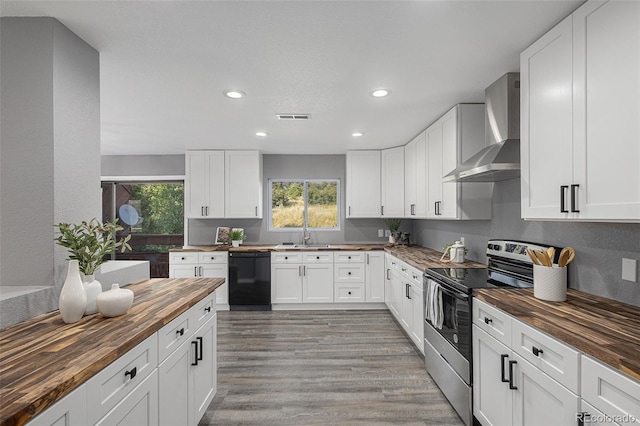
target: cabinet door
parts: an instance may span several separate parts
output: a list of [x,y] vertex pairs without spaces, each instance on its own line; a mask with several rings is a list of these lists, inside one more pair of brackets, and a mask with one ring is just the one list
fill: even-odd
[[509,349],[480,329],[474,323],[472,327],[473,367],[473,408],[474,416],[485,426],[512,425],[513,391],[509,389],[508,383],[502,382],[503,377],[508,379],[508,362],[512,353]]
[[185,217],[200,218],[204,217],[204,209],[208,202],[208,167],[206,155],[206,151],[186,151],[185,156],[185,184],[184,188],[185,198]]
[[171,265],[169,273],[170,278],[194,278],[199,276],[199,267],[197,264],[187,265],[181,264],[183,265]]
[[139,426],[153,426],[158,424],[158,374],[156,369],[152,374],[120,401],[117,405],[94,425],[99,426],[134,425]]
[[406,280],[402,280],[401,283],[402,292],[401,307],[401,323],[407,333],[411,335],[413,328],[414,323],[413,308],[413,302],[411,298],[411,284]]
[[442,130],[441,121],[439,120],[428,128],[426,133],[428,166],[428,188],[427,217],[432,218],[438,218],[440,209],[442,202],[442,139],[443,135]]
[[302,303],[302,264],[271,264],[271,276],[272,280],[271,287],[271,299],[272,303]]
[[586,3],[573,14],[574,128],[574,184],[580,186],[575,188],[580,219],[640,220],[640,97],[640,5],[639,1],[594,1]]
[[572,63],[572,18],[568,17],[532,45],[521,54],[521,205],[523,218],[566,218],[569,214],[568,192],[572,181],[573,158],[572,145],[574,139],[572,122],[573,118],[572,94],[573,90]]
[[262,155],[257,151],[225,151],[225,217],[230,218],[262,218]]
[[414,285],[410,285],[410,295],[412,306],[412,312],[413,320],[412,318],[411,338],[420,350],[424,353],[424,312],[423,293],[422,289]]
[[351,151],[347,152],[346,177],[346,199],[347,207],[346,218],[380,217],[381,197],[381,154],[379,150],[373,151]]
[[[217,315],[213,315],[202,327],[198,329],[194,335],[194,340],[197,345],[192,345],[194,360],[196,365],[192,365],[190,379],[192,383],[193,404],[192,408],[193,420],[193,425],[198,424],[215,395],[217,390]],[[177,425],[182,423],[172,423]]]
[[404,167],[404,146],[382,150],[381,155],[382,166],[381,173],[382,184],[381,189],[381,216],[392,218],[404,217],[404,186],[405,182]]
[[389,273],[390,279],[390,309],[392,313],[398,321],[401,321],[402,299],[403,286],[401,278],[398,272],[393,269],[391,269]]
[[228,304],[228,266],[225,262],[225,264],[205,264],[201,265],[202,277],[211,278],[225,278],[225,283],[221,286],[216,289],[216,293],[217,299],[216,303],[224,305]]
[[41,413],[27,424],[30,426],[83,426],[87,424],[87,396],[86,385],[82,385],[70,393]]
[[459,143],[458,139],[459,135],[458,128],[458,109],[456,106],[441,118],[442,133],[441,165],[439,178],[437,178],[442,187],[441,192],[441,204],[438,209],[439,217],[455,219],[458,218],[458,192],[460,184],[455,182],[449,182],[443,183],[442,178],[457,167],[458,161],[458,155],[457,155]]
[[581,400],[581,405],[580,412],[576,415],[578,423],[578,425],[582,425],[587,424],[590,426],[620,426],[620,424],[612,421],[606,421],[611,417],[607,417],[605,414],[583,400]]
[[515,376],[513,380],[516,389],[514,393],[513,426],[526,425],[561,425],[572,426],[576,424],[576,414],[579,410],[579,398],[571,392],[518,355],[514,353],[513,358],[517,363],[513,370]]
[[384,252],[381,251],[377,252],[371,252],[366,254],[365,275],[365,301],[372,303],[381,303],[385,302],[385,261]]
[[416,166],[416,148],[417,142],[416,138],[404,146],[405,166],[405,182],[404,186],[405,190],[405,200],[404,217],[409,218],[413,218],[415,215],[415,210],[417,189]]
[[302,266],[303,270],[302,291],[302,301],[305,303],[331,303],[334,301],[333,264],[306,264]]
[[194,425],[191,410],[191,401],[193,396],[189,381],[189,377],[191,369],[191,364],[194,360],[194,356],[191,343],[191,339],[186,341],[160,364],[158,368],[159,394],[159,415],[160,425],[170,426],[179,425]]
[[414,218],[427,218],[427,157],[426,132],[422,132],[416,139],[416,146],[415,153],[416,165],[415,180],[416,184],[415,193],[415,197]]

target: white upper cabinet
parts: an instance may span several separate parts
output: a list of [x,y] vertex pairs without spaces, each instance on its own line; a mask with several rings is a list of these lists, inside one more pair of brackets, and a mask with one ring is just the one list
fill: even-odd
[[427,214],[426,210],[427,202],[427,165],[426,142],[426,131],[423,131],[405,146],[405,205],[404,214],[406,218],[426,218]]
[[640,2],[626,1],[589,1],[521,54],[522,136],[522,217],[533,219],[561,219],[595,221],[640,221],[640,124],[640,36]]
[[224,195],[225,160],[223,151],[187,151],[185,155],[185,218],[219,218],[224,217]]
[[405,174],[405,169],[404,146],[382,150],[381,155],[382,166],[381,171],[382,184],[381,189],[381,217],[400,218],[404,217],[404,196]]
[[441,219],[491,219],[491,213],[492,183],[482,182],[442,182],[443,177],[484,147],[484,104],[458,104],[439,119],[426,130],[427,162],[427,217]]
[[257,151],[225,151],[225,217],[230,218],[262,218],[262,154]]
[[381,152],[378,150],[364,150],[362,151],[351,151],[347,152],[346,161],[346,199],[347,207],[346,218],[369,218],[381,216]]

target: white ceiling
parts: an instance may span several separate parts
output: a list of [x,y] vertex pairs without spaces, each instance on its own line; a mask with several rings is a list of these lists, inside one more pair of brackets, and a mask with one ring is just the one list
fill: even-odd
[[[62,1],[0,0],[1,16],[53,16],[100,52],[102,154],[180,154],[186,149],[259,149],[265,153],[312,154],[344,153],[347,149],[375,149],[403,145],[457,102],[483,102],[484,88],[506,72],[519,71],[519,53],[577,7],[583,0],[527,1],[220,1],[160,1],[88,0]],[[277,121],[275,113],[309,113],[313,119],[305,122]],[[378,87],[391,88],[392,96],[375,100],[368,92]],[[224,89],[240,89],[248,95],[239,101],[223,97]],[[350,136],[355,130],[366,133],[361,139]],[[255,136],[256,130],[268,132],[266,139]]]

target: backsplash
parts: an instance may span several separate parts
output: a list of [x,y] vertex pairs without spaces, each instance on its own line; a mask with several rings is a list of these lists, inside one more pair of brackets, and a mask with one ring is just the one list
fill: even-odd
[[640,307],[640,284],[627,281],[621,279],[622,258],[636,259],[640,264],[640,224],[618,223],[595,223],[540,221],[526,221],[520,218],[520,179],[513,179],[494,184],[493,203],[493,218],[489,221],[447,221],[417,220],[413,222],[412,234],[418,244],[435,249],[441,250],[444,245],[462,237],[465,237],[465,246],[469,249],[468,258],[477,261],[486,262],[485,250],[488,238],[511,239],[543,243],[562,247],[571,245],[576,251],[576,260],[569,265],[569,287],[634,305]]

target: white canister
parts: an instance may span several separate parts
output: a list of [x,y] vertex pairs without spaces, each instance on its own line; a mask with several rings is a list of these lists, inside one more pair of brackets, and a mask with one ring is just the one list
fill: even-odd
[[465,260],[465,246],[460,241],[456,241],[450,248],[449,253],[450,261],[453,263],[463,263]]
[[549,267],[538,265],[533,265],[534,293],[534,297],[543,300],[550,301],[561,302],[566,300],[567,286],[567,267],[559,267],[556,265]]
[[100,313],[105,317],[113,317],[125,314],[132,305],[134,295],[132,291],[128,289],[123,289],[119,288],[119,284],[112,284],[111,290],[104,292],[97,296],[97,306]]

